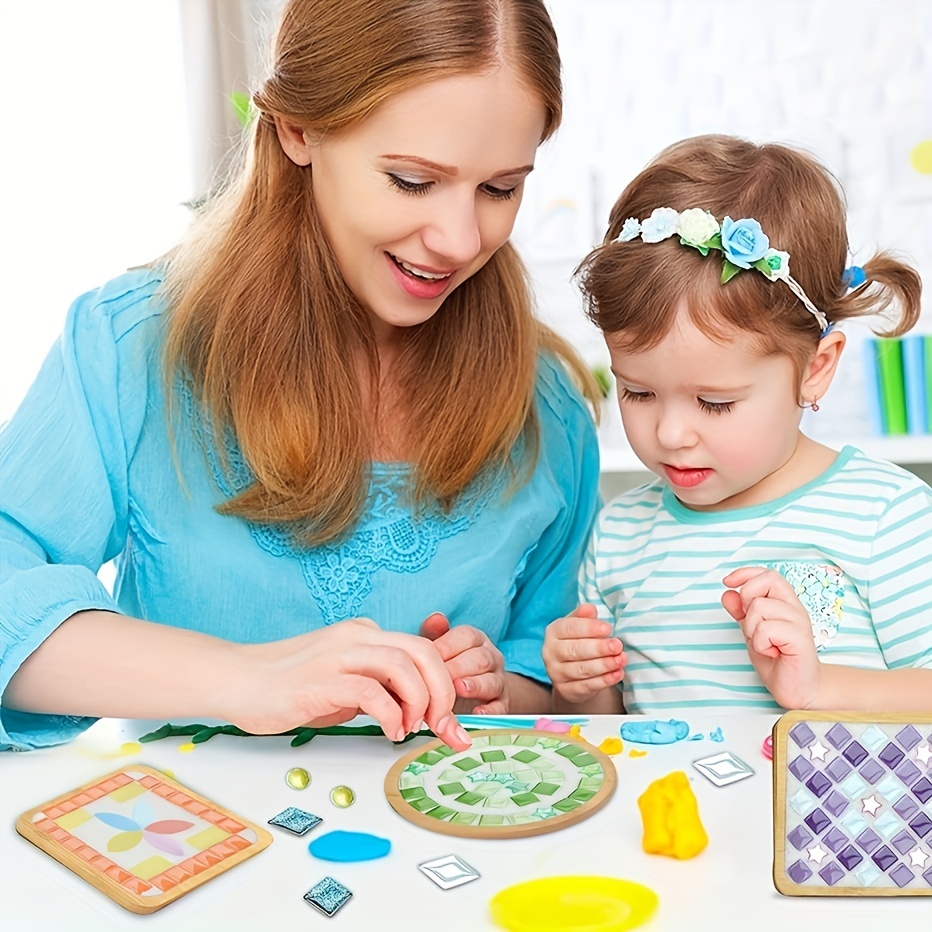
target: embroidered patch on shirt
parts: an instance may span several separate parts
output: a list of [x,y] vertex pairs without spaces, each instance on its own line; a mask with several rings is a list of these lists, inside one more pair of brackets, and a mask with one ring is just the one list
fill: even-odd
[[823,650],[837,634],[842,617],[844,601],[844,584],[842,571],[835,565],[798,561],[768,563],[769,567],[779,572],[790,583],[809,615],[817,651]]

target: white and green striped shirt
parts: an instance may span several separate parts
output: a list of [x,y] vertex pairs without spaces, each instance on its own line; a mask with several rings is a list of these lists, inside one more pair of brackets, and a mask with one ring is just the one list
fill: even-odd
[[816,479],[782,498],[762,505],[721,512],[695,512],[682,505],[660,478],[620,496],[604,508],[594,529],[580,577],[580,599],[597,605],[600,617],[613,623],[629,657],[622,691],[628,712],[660,714],[677,707],[779,709],[750,664],[740,627],[721,606],[724,576],[744,565],[763,565],[777,569],[792,582],[809,612],[821,661],[865,668],[932,667],[932,489],[915,476],[891,464],[869,458],[852,447],[845,447],[830,469]]

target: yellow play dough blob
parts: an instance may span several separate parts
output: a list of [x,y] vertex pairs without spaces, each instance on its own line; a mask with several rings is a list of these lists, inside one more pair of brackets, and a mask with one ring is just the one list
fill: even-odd
[[598,749],[607,755],[612,756],[620,754],[623,749],[623,743],[620,737],[606,737],[600,744]]
[[675,771],[660,779],[653,781],[637,800],[644,828],[642,847],[645,852],[664,855],[679,859],[692,858],[704,850],[708,843],[708,838],[700,819],[697,801],[684,771]]
[[497,893],[490,902],[492,917],[497,925],[512,932],[616,932],[635,928],[650,918],[658,903],[658,897],[652,890],[639,884],[611,877],[573,875],[541,878],[511,886]]
[[137,742],[127,742],[121,745],[119,754],[124,755],[130,755],[139,753],[142,749],[140,744]]
[[648,752],[636,749],[631,749],[628,756],[632,758],[647,756]]
[[912,150],[910,154],[910,160],[913,167],[916,171],[922,174],[932,174],[932,138],[918,143]]
[[189,753],[193,751],[196,747],[196,745],[190,742],[178,745],[178,751],[184,753]]
[[292,788],[298,790],[303,790],[310,784],[311,780],[309,772],[305,768],[296,767],[287,771],[285,778],[288,785]]

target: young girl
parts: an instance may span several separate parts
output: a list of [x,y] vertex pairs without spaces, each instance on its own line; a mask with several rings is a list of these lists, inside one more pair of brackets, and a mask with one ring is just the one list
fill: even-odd
[[830,385],[845,343],[839,321],[887,311],[890,336],[912,328],[920,311],[920,279],[914,271],[883,252],[859,269],[844,269],[848,247],[843,199],[831,175],[809,156],[791,148],[707,135],[666,148],[626,189],[613,207],[606,239],[580,265],[589,316],[603,332],[610,352],[624,426],[635,454],[658,478],[613,500],[597,521],[580,578],[582,606],[548,626],[543,654],[558,708],[662,714],[671,707],[932,710],[932,490],[915,476],[848,446],[835,452],[800,433],[801,410],[817,407]]

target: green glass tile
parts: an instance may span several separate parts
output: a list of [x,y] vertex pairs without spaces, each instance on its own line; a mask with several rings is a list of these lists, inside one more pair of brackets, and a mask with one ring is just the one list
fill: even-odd
[[465,772],[480,766],[482,762],[468,757],[454,762],[453,766],[454,766]]
[[540,820],[534,819],[531,815],[527,815],[519,813],[509,817],[511,824],[526,824]]
[[598,766],[598,762],[592,755],[585,751],[584,751],[573,758],[575,764],[581,768],[593,765],[594,764]]
[[562,812],[569,812],[581,805],[581,802],[570,798],[558,801],[552,807]]
[[585,755],[590,758],[592,763],[595,760],[581,748],[568,744],[556,749],[556,754],[571,760],[575,761],[578,756]]
[[492,773],[505,773],[510,774],[514,772],[515,766],[513,762],[506,759],[507,760],[495,761],[489,763],[488,768]]
[[511,746],[513,742],[513,735],[505,734],[503,735],[494,735],[488,736],[489,745],[498,747]]
[[578,787],[594,791],[598,791],[604,783],[604,779],[601,775],[597,777],[586,777],[581,780]]
[[438,788],[442,794],[446,796],[464,793],[466,790],[464,786],[460,783],[446,783],[438,786]]
[[421,798],[426,796],[426,791],[422,785],[409,788],[401,789],[399,794],[406,800]]
[[502,761],[506,759],[505,753],[502,751],[497,749],[495,750],[482,751],[480,755],[483,761],[487,762],[496,761]]
[[487,798],[495,795],[500,792],[502,788],[500,784],[488,782],[483,782],[471,786],[470,791],[484,798]]
[[544,795],[551,795],[559,789],[558,784],[543,782],[541,782],[534,786],[531,792]]
[[489,736],[477,736],[472,738],[472,747],[474,748],[487,747],[489,743]]
[[595,792],[590,790],[580,788],[569,794],[568,799],[573,799],[579,801],[580,803],[585,802],[592,798],[595,794]]
[[434,800],[428,797],[421,798],[411,799],[407,801],[411,807],[420,812],[428,812],[438,806],[438,803]]
[[502,825],[504,822],[504,817],[500,815],[482,815],[479,819],[479,825]]
[[485,807],[500,809],[510,806],[511,802],[511,796],[506,792],[500,792],[487,798],[485,802]]
[[471,825],[476,823],[479,819],[479,814],[460,812],[454,814],[449,821],[452,823],[461,824],[466,824]]
[[437,754],[443,757],[447,757],[452,755],[457,752],[453,750],[453,749],[446,745],[442,745],[431,752]]
[[597,775],[603,775],[604,773],[602,765],[597,762],[581,768],[580,769],[583,774],[592,776]]
[[421,755],[415,759],[417,762],[431,766],[443,759],[443,755],[439,754],[434,751],[428,751]]
[[421,775],[403,771],[399,779],[399,786],[401,789],[422,786],[425,778]]
[[515,771],[514,775],[516,780],[533,785],[534,783],[541,782],[538,774],[534,770],[520,769]]
[[426,814],[433,818],[440,820],[447,820],[455,814],[455,810],[442,806],[437,806],[436,808],[430,810]]
[[542,782],[555,782],[561,785],[565,782],[566,778],[565,774],[562,771],[551,769],[540,772],[539,777]]
[[532,761],[536,760],[541,756],[537,753],[528,749],[524,749],[519,752],[512,755],[512,759],[524,763],[528,764]]
[[528,747],[533,747],[537,745],[538,738],[533,735],[519,735],[514,738],[513,743],[515,746]]
[[520,806],[524,806],[537,803],[541,800],[533,793],[528,792],[518,794],[511,797],[512,802]]
[[479,793],[467,791],[456,797],[456,802],[469,806],[475,805],[485,799],[485,797]]

